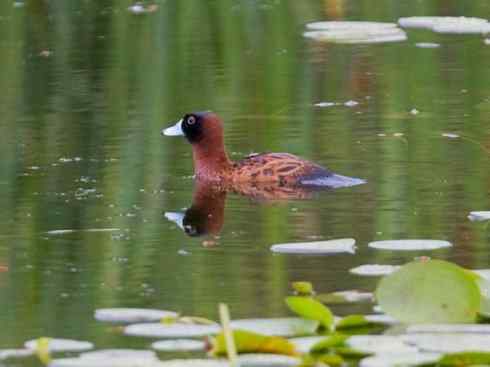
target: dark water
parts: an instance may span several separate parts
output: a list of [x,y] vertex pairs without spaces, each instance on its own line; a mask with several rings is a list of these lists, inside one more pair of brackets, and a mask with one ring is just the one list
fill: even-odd
[[[29,1],[15,5],[7,0],[0,2],[0,191],[0,348],[20,346],[24,340],[41,335],[93,340],[100,346],[130,346],[134,340],[120,337],[92,320],[96,307],[156,307],[216,318],[218,301],[230,304],[233,318],[287,315],[283,300],[293,280],[309,280],[322,292],[350,289],[373,290],[377,280],[350,275],[348,270],[363,263],[401,264],[423,253],[394,253],[367,249],[368,242],[381,239],[426,238],[450,240],[455,247],[423,254],[452,260],[469,268],[490,267],[489,232],[485,224],[472,223],[466,218],[470,210],[489,210],[490,108],[490,48],[477,36],[442,36],[423,31],[410,31],[407,42],[375,45],[318,44],[301,37],[306,22],[329,19],[393,21],[404,15],[459,15],[489,17],[490,4],[487,0],[398,2],[391,1],[319,1],[161,1],[156,12],[137,16],[127,11],[130,1]],[[234,159],[255,151],[285,151],[308,158],[339,173],[367,179],[369,184],[320,194],[312,200],[265,203],[231,193],[226,196],[223,226],[219,238],[191,238],[163,216],[166,211],[180,211],[192,205],[193,189],[191,151],[184,139],[160,137],[159,130],[192,110],[214,110],[224,118],[227,146]],[[353,237],[359,246],[356,254],[315,257],[273,255],[268,248],[274,243]],[[357,106],[314,107],[317,102],[343,102],[358,101]],[[440,49],[423,49],[415,47],[415,42],[440,42]],[[58,235],[45,232],[65,229],[82,230]],[[96,228],[117,228],[115,232],[89,232]],[[457,140],[443,136],[444,132],[458,134]]]

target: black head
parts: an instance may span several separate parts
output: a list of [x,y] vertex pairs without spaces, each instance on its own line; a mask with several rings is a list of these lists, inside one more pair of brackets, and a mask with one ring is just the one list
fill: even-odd
[[203,138],[206,125],[206,118],[209,112],[196,112],[194,113],[186,114],[182,119],[182,130],[185,136],[191,144],[200,142]]

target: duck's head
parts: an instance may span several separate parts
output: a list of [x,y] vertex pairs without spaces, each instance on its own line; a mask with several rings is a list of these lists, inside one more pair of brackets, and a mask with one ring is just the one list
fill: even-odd
[[208,111],[204,112],[196,112],[185,114],[176,124],[161,131],[162,135],[171,136],[185,136],[192,145],[197,144],[201,145],[206,144],[217,144],[222,143],[223,137],[223,125],[221,120],[215,113]]

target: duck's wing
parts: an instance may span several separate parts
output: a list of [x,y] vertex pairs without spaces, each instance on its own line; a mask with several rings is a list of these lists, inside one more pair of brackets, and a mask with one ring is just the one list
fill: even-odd
[[293,185],[310,186],[332,188],[344,187],[357,185],[365,182],[364,180],[338,175],[323,167],[294,155],[287,153],[263,153],[261,154],[253,154],[240,161],[235,163],[235,181],[246,182],[275,182],[281,185]]

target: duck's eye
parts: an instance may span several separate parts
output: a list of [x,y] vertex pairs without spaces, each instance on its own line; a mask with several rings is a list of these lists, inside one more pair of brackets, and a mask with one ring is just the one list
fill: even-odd
[[189,125],[193,125],[196,121],[196,118],[193,116],[189,116],[187,120],[187,124]]

